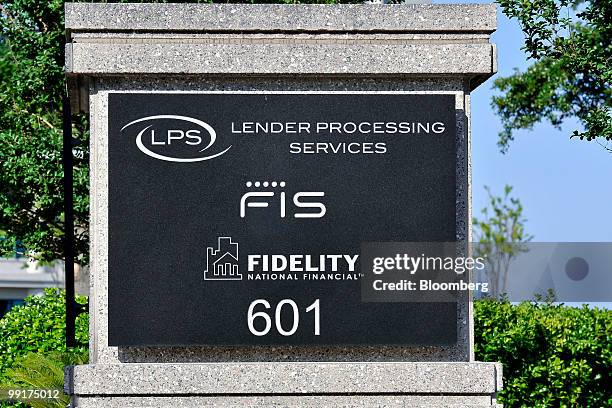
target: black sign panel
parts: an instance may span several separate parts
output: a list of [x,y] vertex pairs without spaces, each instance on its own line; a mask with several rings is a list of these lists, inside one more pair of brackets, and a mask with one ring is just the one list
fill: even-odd
[[454,96],[365,93],[111,93],[109,99],[109,345],[287,345],[382,344],[445,345],[456,343],[457,303],[429,303],[365,302],[361,300],[359,257],[362,242],[444,242],[456,240],[456,169]]

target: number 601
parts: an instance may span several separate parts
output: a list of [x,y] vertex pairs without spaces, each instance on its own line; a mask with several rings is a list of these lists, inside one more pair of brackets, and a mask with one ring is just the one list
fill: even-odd
[[[300,318],[300,312],[296,303],[291,299],[283,299],[277,305],[275,309],[274,318],[276,330],[283,336],[291,336],[298,330]],[[253,312],[256,306],[261,305],[266,309],[271,309],[270,303],[264,299],[255,299],[250,305],[248,309],[247,320],[248,327],[251,333],[256,336],[262,336],[266,335],[270,332],[272,325],[272,320],[270,315],[265,311]],[[314,311],[314,335],[320,335],[320,312],[319,299],[315,299],[317,300],[305,309],[306,313]],[[281,314],[284,306],[286,305],[292,309],[293,315],[293,322],[290,330],[285,330],[281,322]],[[265,326],[262,331],[255,329],[254,325],[255,319],[263,319]]]

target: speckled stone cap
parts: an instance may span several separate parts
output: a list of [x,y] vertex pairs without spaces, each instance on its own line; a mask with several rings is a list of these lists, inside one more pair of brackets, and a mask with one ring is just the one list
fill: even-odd
[[495,50],[488,37],[496,28],[495,5],[304,5],[112,4],[68,3],[66,7],[66,27],[68,39],[66,58],[67,74],[103,75],[132,74],[168,74],[345,75],[354,76],[393,75],[459,75],[473,81],[475,86],[495,72]]
[[490,4],[435,5],[431,4],[397,5],[290,5],[185,4],[117,4],[67,3],[65,25],[70,31],[125,31],[129,30],[148,31],[219,32],[233,31],[250,32],[417,32],[471,32],[492,33],[496,28],[495,6]]

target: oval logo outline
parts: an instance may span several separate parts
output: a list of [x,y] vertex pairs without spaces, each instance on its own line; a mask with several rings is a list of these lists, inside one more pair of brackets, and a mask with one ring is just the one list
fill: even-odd
[[[149,156],[160,160],[174,162],[196,162],[209,160],[222,155],[232,147],[232,144],[224,150],[214,155],[194,158],[181,158],[166,156],[152,151],[143,144],[142,137],[144,132],[154,125],[149,125],[139,132],[136,138],[136,145],[143,153]],[[197,125],[205,129],[210,134],[210,141],[207,146],[198,151],[203,152],[212,146],[216,140],[216,131],[207,123],[197,119],[189,117],[177,115],[154,115],[137,119],[127,124],[121,128],[121,131],[134,124],[150,120],[167,119],[186,121]]]

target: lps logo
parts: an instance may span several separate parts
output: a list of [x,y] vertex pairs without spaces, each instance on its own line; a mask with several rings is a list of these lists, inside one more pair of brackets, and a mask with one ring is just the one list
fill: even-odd
[[219,237],[216,250],[214,247],[207,247],[207,268],[204,273],[204,280],[242,280],[242,275],[239,271],[238,252],[238,243],[232,241],[231,237]]
[[[246,208],[268,208],[274,199],[278,204],[280,217],[285,219],[287,212],[287,199],[285,189],[286,185],[285,181],[279,182],[274,181],[256,182],[247,181],[245,186],[250,189],[255,187],[256,191],[249,191],[242,196],[240,202],[240,217],[245,218],[247,214]],[[292,203],[295,208],[293,218],[322,218],[326,213],[326,207],[322,202],[312,200],[313,198],[324,197],[325,192],[300,192],[293,193]]]
[[196,162],[209,160],[222,155],[233,146],[230,146],[221,151],[215,150],[217,137],[215,130],[208,124],[200,120],[186,116],[170,115],[155,115],[137,119],[123,126],[122,131],[137,124],[141,124],[141,128],[136,135],[135,141],[138,149],[147,155],[156,159],[173,162]]

